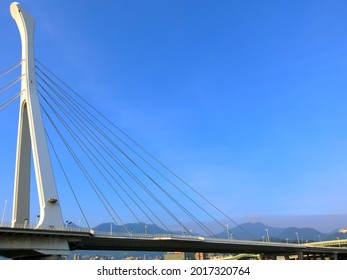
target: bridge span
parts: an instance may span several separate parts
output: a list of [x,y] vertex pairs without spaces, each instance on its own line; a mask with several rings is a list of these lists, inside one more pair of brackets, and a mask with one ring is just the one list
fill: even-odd
[[[199,236],[182,235],[172,234],[138,234],[95,232],[93,230],[80,228],[42,228],[38,229],[21,227],[0,227],[0,255],[10,258],[17,259],[21,259],[26,258],[33,259],[51,255],[65,255],[69,254],[70,250],[98,250],[121,251],[154,251],[171,252],[175,251],[190,252],[219,253],[228,253],[232,254],[247,253],[260,254],[267,258],[271,256],[284,256],[297,255],[299,259],[308,256],[323,258],[327,257],[335,259],[347,259],[347,247],[329,247],[313,245],[309,243],[303,244],[297,244],[224,239],[210,238]],[[58,252],[54,250],[56,243],[67,242],[68,246],[62,249]],[[43,248],[40,244],[44,244]]]
[[[21,6],[15,2],[11,4],[10,10],[19,30],[22,46],[22,59],[15,64],[0,71],[3,78],[21,65],[21,75],[0,87],[2,93],[21,80],[21,91],[1,105],[0,111],[18,97],[20,98],[17,145],[12,212],[12,220],[10,225],[3,225],[4,210],[0,227],[0,255],[16,259],[32,259],[67,255],[72,250],[101,250],[166,251],[232,253],[254,253],[268,256],[275,255],[287,256],[295,254],[302,258],[311,256],[321,258],[347,259],[347,248],[344,241],[322,244],[294,244],[209,238],[201,236],[169,234],[170,235],[132,234],[125,228],[124,217],[113,205],[117,205],[139,223],[144,217],[148,223],[157,224],[167,229],[168,220],[178,225],[186,232],[192,232],[183,222],[185,218],[197,225],[206,236],[214,236],[217,228],[211,229],[204,224],[203,220],[213,220],[216,226],[230,236],[229,222],[238,226],[237,223],[159,161],[100,113],[90,104],[58,78],[41,63],[34,58],[34,18]],[[66,182],[85,221],[86,226],[90,228],[87,216],[80,202],[55,149],[55,146],[64,146],[67,153],[78,169],[81,177],[71,170],[71,175],[78,179],[77,186],[82,198],[90,194],[94,195],[98,203],[117,225],[122,225],[129,233],[113,234],[96,232],[90,229],[70,228],[64,227],[64,221],[51,161],[50,150],[56,157],[56,166],[61,168],[61,176]],[[37,223],[33,228],[30,224],[31,165],[34,166],[39,206],[40,210]],[[48,130],[60,141],[58,145],[53,145]],[[52,129],[45,129],[43,115]],[[103,183],[98,183],[90,175],[94,175]],[[229,221],[228,224],[222,224],[221,219]],[[73,142],[72,146],[68,143],[67,138]],[[216,213],[220,218],[215,217],[211,212]],[[87,171],[87,167],[92,168],[92,172]],[[89,215],[97,215],[92,210]],[[163,214],[158,216],[156,210]],[[79,151],[78,155],[72,147]]]

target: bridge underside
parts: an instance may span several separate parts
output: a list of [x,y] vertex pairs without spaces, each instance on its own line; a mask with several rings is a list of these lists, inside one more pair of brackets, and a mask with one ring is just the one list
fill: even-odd
[[147,239],[138,239],[103,237],[94,237],[81,240],[79,243],[70,243],[70,250],[100,250],[139,251],[151,251],[172,252],[176,251],[189,252],[218,253],[223,253],[238,254],[243,253],[260,254],[267,258],[271,259],[275,256],[284,256],[297,255],[299,259],[322,259],[326,258],[333,259],[347,259],[347,248],[325,247],[316,247],[303,245],[299,245],[274,243],[258,243],[241,241],[227,242],[208,242],[201,240],[193,240],[169,238]]
[[17,259],[41,259],[46,258],[52,256],[57,256],[68,255],[70,251],[69,249],[68,242],[62,238],[56,237],[15,237],[17,238],[9,237],[2,237],[0,241],[0,255],[8,258]]
[[56,260],[60,258],[62,256],[67,254],[61,254],[61,252],[55,252],[41,251],[33,250],[27,249],[29,250],[21,249],[16,249],[10,250],[12,249],[8,249],[4,250],[0,250],[0,255],[7,258],[17,260],[40,260],[49,259]]
[[29,229],[24,228],[22,229],[8,227],[6,228],[0,228],[0,255],[12,259],[43,259],[56,258],[60,256],[68,255],[70,253],[69,242],[75,242],[81,239],[82,234],[76,234],[69,232],[49,230]]
[[39,229],[30,229],[6,228],[0,227],[0,255],[14,259],[39,259],[56,258],[60,256],[68,255],[72,250],[86,250],[131,251],[151,251],[172,252],[176,251],[189,252],[238,254],[243,253],[261,254],[265,259],[269,259],[281,256],[288,258],[292,255],[297,255],[299,259],[347,259],[347,247],[318,247],[307,244],[294,244],[272,243],[216,239],[206,239],[202,237],[183,237],[178,236],[166,237],[157,237],[153,236],[143,237],[100,236],[88,231],[73,231],[65,229],[51,229],[47,230]]

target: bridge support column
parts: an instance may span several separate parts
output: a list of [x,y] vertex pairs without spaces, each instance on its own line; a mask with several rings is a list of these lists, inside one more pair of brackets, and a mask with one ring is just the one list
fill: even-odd
[[15,1],[10,7],[11,14],[17,25],[20,33],[22,46],[22,70],[21,93],[18,133],[15,177],[13,209],[12,226],[23,225],[29,223],[30,181],[30,177],[31,151],[32,151],[40,208],[40,218],[37,227],[46,226],[63,226],[63,220],[59,202],[54,178],[42,119],[36,84],[34,52],[33,48],[34,40],[33,36],[34,32],[34,18]]

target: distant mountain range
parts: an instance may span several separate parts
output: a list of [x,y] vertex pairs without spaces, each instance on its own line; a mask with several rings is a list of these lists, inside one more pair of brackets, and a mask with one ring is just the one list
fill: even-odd
[[[285,242],[298,242],[317,241],[322,241],[338,237],[341,238],[346,238],[347,236],[344,236],[336,230],[336,232],[328,233],[323,233],[315,229],[311,228],[299,228],[295,227],[283,228],[273,227],[260,223],[245,223],[228,231],[232,234],[235,239],[246,240],[267,240],[268,238],[272,241]],[[220,238],[227,238],[227,232],[226,230],[216,235]]]
[[[237,227],[231,228],[228,230],[224,230],[213,237],[226,239],[229,232],[229,238],[240,240],[265,240],[269,237],[271,241],[286,242],[300,242],[329,240],[338,238],[343,239],[347,238],[347,233],[339,233],[337,228],[335,231],[328,233],[323,233],[315,229],[306,227],[304,228],[291,227],[285,228],[272,227],[259,222],[257,223],[244,223]],[[170,233],[169,231],[152,224],[138,223],[131,223],[120,226],[113,223],[103,223],[93,228],[95,231],[104,232],[123,233],[130,232],[128,233],[151,234],[166,234]],[[182,232],[170,232],[175,234],[182,234]]]
[[111,232],[111,231],[115,233],[117,232],[122,233],[135,233],[146,234],[144,233],[153,234],[164,234],[169,233],[169,232],[157,226],[152,224],[132,223],[126,224],[123,226],[116,225],[113,223],[103,223],[93,228],[93,230],[101,232]]

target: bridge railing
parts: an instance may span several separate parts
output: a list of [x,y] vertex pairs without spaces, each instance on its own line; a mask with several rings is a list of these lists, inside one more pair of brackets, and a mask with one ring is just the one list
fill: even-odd
[[[92,234],[96,236],[105,237],[130,238],[147,239],[177,239],[206,241],[211,240],[218,240],[215,238],[209,238],[201,236],[194,235],[180,234],[173,234],[165,233],[161,234],[139,233],[126,232],[96,231],[92,229],[88,228],[77,227],[61,226],[41,226],[39,227],[35,224],[17,224],[13,225],[10,223],[1,223],[0,227],[8,228],[23,229],[42,230],[51,231],[55,231],[79,233],[88,233]],[[221,239],[217,239],[223,242],[230,242],[233,240]]]
[[61,226],[41,226],[39,227],[35,224],[16,224],[12,225],[11,223],[0,223],[0,227],[6,228],[23,229],[42,230],[51,231],[55,231],[79,233],[88,233],[92,234],[96,236],[109,237],[127,238],[156,239],[162,239],[169,238],[191,240],[205,240],[205,237],[193,235],[167,234],[152,234],[146,233],[140,234],[142,233],[120,232],[106,232],[96,231],[92,229],[88,228],[77,227]]
[[[89,228],[76,227],[62,226],[41,226],[39,227],[35,224],[17,224],[13,225],[10,223],[6,223],[2,222],[4,223],[0,223],[0,228],[28,229],[37,230],[53,231],[57,232],[86,233],[101,237],[106,237],[144,239],[159,239],[157,240],[164,239],[187,240],[196,241],[214,242],[227,243],[231,243],[246,244],[250,241],[246,240],[224,239],[220,238],[205,237],[196,235],[174,234],[157,234],[143,233],[121,232],[111,232],[113,231],[103,232],[95,231]],[[312,246],[336,246],[337,244],[340,246],[345,246],[347,243],[347,239],[343,240],[334,240],[305,244]],[[252,241],[253,244],[264,245],[269,244],[269,242],[258,241]],[[279,242],[270,242],[272,246],[273,245],[278,244],[279,246],[284,244]],[[299,246],[303,244],[301,244],[295,244]]]
[[131,237],[136,238],[141,238],[146,239],[146,238],[150,239],[157,238],[174,238],[178,239],[180,238],[187,239],[204,239],[206,238],[194,235],[189,235],[171,234],[167,233],[163,234],[159,234],[141,233],[113,232],[105,232],[95,231],[94,234],[98,236],[111,237],[123,237],[127,238]]
[[14,225],[11,223],[1,223],[0,225],[0,229],[1,227],[5,228],[24,229],[43,230],[47,230],[47,231],[51,230],[58,231],[80,232],[86,233],[91,232],[91,229],[79,227],[58,226],[43,226],[37,227],[37,225],[35,224],[14,224]]
[[[115,232],[97,232],[97,230],[94,234],[95,236],[104,237],[109,237],[128,238],[151,239],[151,240],[156,239],[168,239],[183,240],[200,241],[211,242],[230,243],[247,244],[251,241],[247,240],[243,240],[227,239],[220,238],[206,237],[195,235],[170,234],[145,234],[137,233]],[[262,241],[252,241],[252,244],[264,245],[269,244]],[[277,242],[271,242],[272,246],[274,244],[283,245],[283,243]]]

